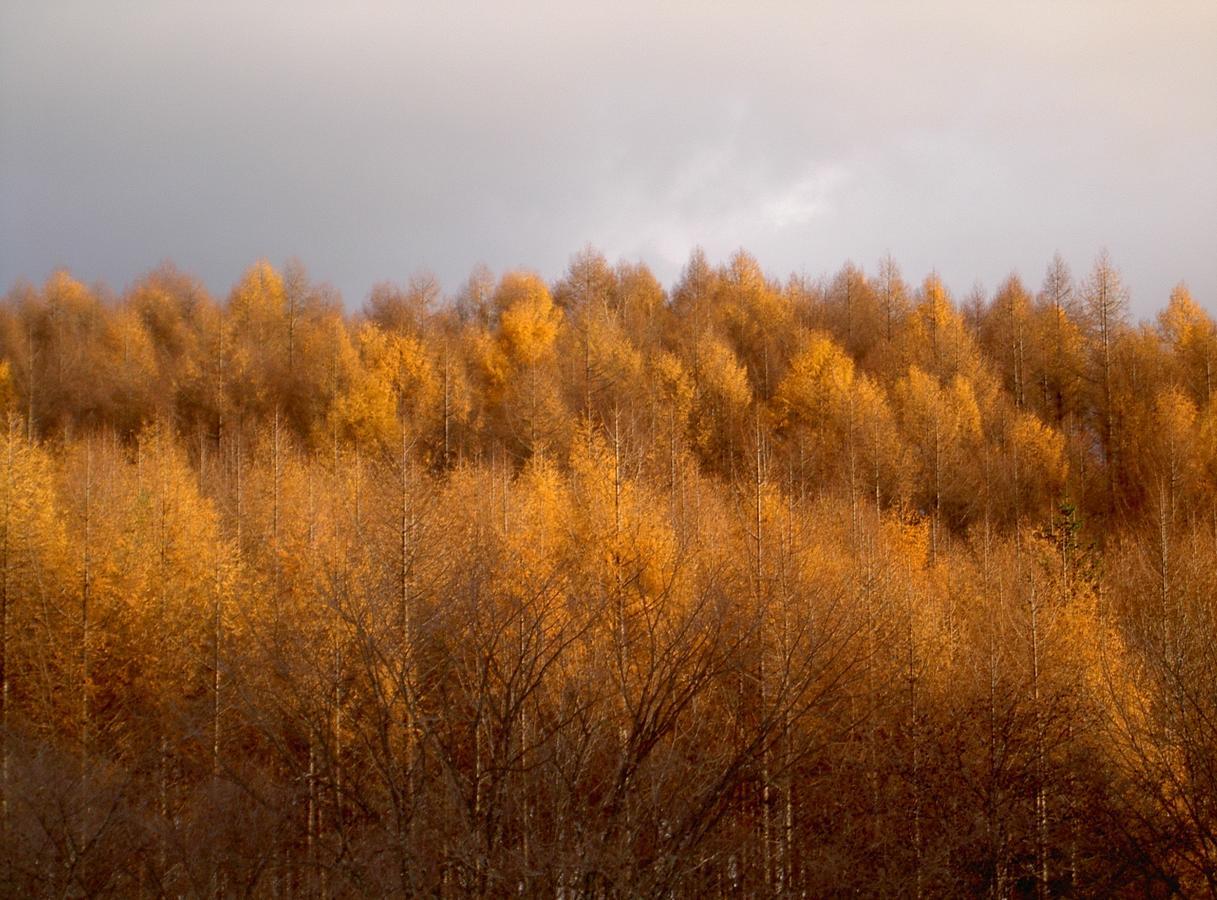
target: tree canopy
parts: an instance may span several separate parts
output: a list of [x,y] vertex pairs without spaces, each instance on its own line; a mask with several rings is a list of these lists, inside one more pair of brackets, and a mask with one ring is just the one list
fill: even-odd
[[775,280],[744,250],[718,265],[696,250],[669,293],[643,263],[611,263],[589,246],[552,285],[533,272],[476,273],[450,298],[429,275],[377,286],[357,313],[296,264],[255,263],[222,301],[167,264],[116,295],[57,272],[41,286],[18,284],[0,305],[0,889],[11,895],[417,895],[452,896],[1197,895],[1217,889],[1217,326],[1182,284],[1152,322],[1132,322],[1118,268],[1105,254],[1080,281],[1055,257],[1038,291],[1017,276],[958,302],[936,274],[908,283],[891,257],[869,272],[850,262],[831,278]]

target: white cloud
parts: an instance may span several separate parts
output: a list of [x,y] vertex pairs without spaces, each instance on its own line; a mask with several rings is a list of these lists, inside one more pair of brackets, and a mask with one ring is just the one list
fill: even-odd
[[816,167],[781,193],[765,202],[762,207],[762,214],[775,231],[809,224],[813,219],[831,212],[831,194],[847,180],[849,170],[842,164],[829,164]]
[[846,259],[872,262],[889,249],[912,275],[930,266],[994,284],[1014,266],[1033,282],[1057,248],[1080,270],[1104,244],[1128,276],[1138,311],[1153,311],[1181,277],[1204,303],[1217,304],[1217,262],[1208,245],[1217,222],[1217,103],[1217,6],[1210,1],[1172,4],[1170,16],[1143,4],[1033,0],[1016,8],[937,0],[921,4],[675,2],[660,4],[380,4],[173,4],[118,0],[114,3],[0,4],[0,291],[20,275],[40,279],[58,263],[120,286],[165,255],[223,292],[253,258],[298,256],[357,305],[372,282],[428,266],[454,287],[475,263],[530,266],[556,276],[574,250],[590,241],[611,256],[643,257],[665,279],[675,274],[696,243],[717,259],[744,245],[771,271],[832,271]]
[[726,256],[738,247],[763,248],[775,238],[810,228],[833,213],[834,199],[850,180],[850,167],[841,161],[818,161],[804,164],[783,176],[767,171],[761,163],[728,140],[717,146],[697,148],[660,185],[634,184],[628,189],[617,183],[611,198],[601,197],[597,206],[610,211],[609,224],[593,242],[601,245],[610,257],[644,258],[655,263],[661,277],[672,277],[686,260],[693,246],[701,246],[714,257]]

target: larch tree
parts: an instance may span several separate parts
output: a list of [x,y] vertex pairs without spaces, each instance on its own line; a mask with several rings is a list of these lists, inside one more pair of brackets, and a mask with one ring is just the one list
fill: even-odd
[[1194,300],[1186,286],[1182,283],[1173,288],[1167,308],[1159,314],[1159,327],[1174,356],[1181,385],[1190,392],[1193,400],[1200,404],[1207,403],[1217,387],[1217,324]]
[[1117,474],[1118,413],[1114,401],[1115,374],[1112,348],[1124,324],[1129,297],[1119,275],[1105,251],[1099,256],[1081,292],[1090,345],[1090,380],[1096,391],[1096,412],[1100,439],[1103,450],[1108,511],[1114,512],[1116,500]]
[[504,392],[501,410],[504,445],[523,459],[548,446],[561,446],[565,438],[556,388],[551,373],[555,343],[564,314],[554,304],[548,289],[542,280],[533,274],[516,272],[504,275],[495,291],[495,304],[499,311],[498,332],[489,353],[498,355],[492,377],[502,379]]
[[447,303],[433,278],[377,287],[360,313],[295,265],[255,264],[219,302],[193,278],[162,265],[118,296],[56,272],[43,286],[16,285],[0,309],[0,891],[13,894],[726,896],[731,895],[1202,895],[1214,885],[1212,603],[1217,500],[1217,421],[1211,316],[1180,287],[1155,322],[1131,323],[1109,261],[1076,289],[1058,256],[1034,301],[1016,277],[955,302],[935,274],[911,291],[889,257],[870,278],[857,268],[777,282],[743,251],[719,265],[695,250],[669,296],[643,263],[610,263],[588,248],[551,288],[536,274],[477,270]]
[[938,552],[944,515],[948,524],[959,526],[969,519],[975,499],[976,471],[972,464],[981,434],[981,419],[973,387],[965,377],[957,376],[947,385],[941,385],[930,375],[914,366],[895,388],[898,416],[911,449],[920,487],[916,495],[921,510],[931,521],[931,555]]

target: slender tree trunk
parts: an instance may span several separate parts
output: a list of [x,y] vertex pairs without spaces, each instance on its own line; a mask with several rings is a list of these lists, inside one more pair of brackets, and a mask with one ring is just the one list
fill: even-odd
[[27,397],[26,434],[27,443],[33,445],[35,424],[34,411],[34,401],[36,381],[35,374],[35,352],[32,319],[27,329],[28,353],[28,376]]
[[[765,546],[763,531],[763,494],[765,486],[759,404],[754,411],[754,509],[755,599],[760,625],[759,634],[759,678],[760,708],[757,715],[763,719],[769,715],[768,703],[770,699],[766,658],[768,646],[768,599],[766,587]],[[767,740],[763,745],[761,764],[761,798],[762,880],[767,893],[772,889],[772,821],[771,808],[772,752]]]
[[[212,648],[211,663],[212,685],[210,777],[213,803],[218,802],[221,765],[222,725],[221,721],[222,699],[222,688],[221,659],[223,640],[223,618],[221,560],[217,553],[213,586],[212,615]],[[215,898],[220,894],[219,875],[214,847],[208,846],[208,891],[210,897]]]
[[[9,751],[9,709],[10,687],[9,647],[10,623],[10,558],[12,515],[16,486],[14,477],[15,461],[14,433],[15,417],[10,415],[8,423],[5,459],[4,488],[4,507],[0,538],[0,845],[10,848]],[[5,853],[7,873],[4,884],[11,884],[12,854]]]
[[451,427],[450,380],[450,360],[447,350],[445,350],[443,370],[443,447],[442,468],[447,469],[451,461],[451,443],[450,439]]
[[412,809],[415,793],[415,726],[413,709],[415,686],[414,641],[412,614],[411,573],[413,514],[411,496],[408,430],[404,419],[401,424],[399,549],[400,553],[399,580],[399,620],[402,661],[402,681],[404,760],[406,779],[406,809]]
[[1030,668],[1034,724],[1035,755],[1034,762],[1035,846],[1036,874],[1036,895],[1041,898],[1047,896],[1049,888],[1048,829],[1048,804],[1046,786],[1046,763],[1045,754],[1046,728],[1041,702],[1040,670],[1041,666],[1039,603],[1035,589],[1032,585],[1028,593],[1029,614]]
[[79,769],[80,819],[77,840],[77,860],[78,880],[82,886],[86,885],[86,850],[91,809],[89,769],[89,756],[91,744],[91,718],[89,654],[91,601],[93,575],[91,545],[92,513],[92,450],[91,437],[86,442],[86,460],[82,546],[82,572],[79,601],[80,625],[79,742]]
[[920,736],[920,719],[918,685],[919,680],[917,647],[911,578],[905,592],[906,606],[906,680],[908,707],[909,751],[909,766],[912,795],[909,813],[913,854],[914,874],[914,895],[920,898],[923,894],[923,854],[922,811],[923,801],[921,779]]

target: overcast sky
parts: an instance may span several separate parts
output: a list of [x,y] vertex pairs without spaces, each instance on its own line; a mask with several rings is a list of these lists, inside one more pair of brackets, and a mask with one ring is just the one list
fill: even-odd
[[743,245],[774,275],[831,273],[849,258],[871,271],[889,250],[912,281],[935,268],[959,295],[978,282],[990,290],[1013,269],[1035,287],[1057,249],[1080,277],[1103,246],[1124,274],[1140,317],[1157,310],[1181,278],[1208,309],[1217,313],[1217,2],[699,3],[119,3],[0,0],[0,291],[22,276],[39,282],[57,266],[120,289],[163,259],[172,259],[222,296],[252,260],[297,258],[357,307],[373,283],[429,268],[453,291],[476,264],[532,268],[552,279],[587,242],[616,258],[643,259],[669,284],[698,243],[716,260]]

